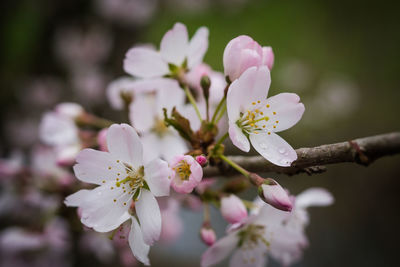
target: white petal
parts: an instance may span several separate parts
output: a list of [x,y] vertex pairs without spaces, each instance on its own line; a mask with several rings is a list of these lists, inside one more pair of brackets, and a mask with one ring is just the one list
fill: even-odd
[[262,132],[258,134],[250,134],[249,138],[251,143],[257,152],[266,159],[272,163],[276,165],[286,167],[292,165],[290,164],[298,158],[296,152],[286,141],[276,134],[272,132],[269,134]]
[[114,124],[107,130],[107,143],[108,149],[110,153],[121,161],[133,165],[132,167],[136,168],[142,165],[143,159],[143,151],[141,142],[136,132],[130,125],[126,124]]
[[[114,186],[116,183],[110,182],[91,190],[87,195],[79,206],[82,210],[81,222],[88,227],[92,227],[95,231],[102,232],[108,232],[113,230],[129,218],[128,210],[132,201],[131,195],[127,193],[123,193],[123,188]],[[111,187],[115,187],[112,190]]]
[[158,112],[161,116],[162,114],[162,109],[165,108],[168,110],[172,109],[173,107],[177,107],[182,106],[185,102],[186,96],[184,92],[180,87],[177,81],[164,79],[166,80],[163,85],[161,89],[157,92],[156,99],[156,106],[154,107]]
[[145,164],[148,163],[153,160],[161,157],[161,151],[160,149],[162,146],[160,138],[154,133],[152,132],[146,132],[141,136],[141,140],[143,145],[144,153],[143,160]]
[[169,73],[169,69],[167,64],[162,59],[160,53],[151,49],[140,47],[132,48],[128,51],[124,60],[124,70],[131,75],[145,78],[158,77],[162,76]]
[[239,112],[246,112],[253,102],[262,101],[266,99],[270,85],[271,81],[270,73],[268,67],[264,66],[259,67],[252,67],[248,69],[236,80],[230,85],[227,95],[227,110],[229,119],[236,122],[239,117]]
[[[289,93],[282,93],[269,98],[268,98],[265,103],[271,106],[267,109],[264,110],[265,115],[269,117],[276,127],[277,128],[270,129],[275,132],[279,132],[290,128],[298,122],[301,118],[305,110],[304,104],[298,102],[301,100],[297,94]],[[274,122],[278,121],[278,123]],[[272,113],[275,112],[276,114]]]
[[190,69],[197,65],[201,63],[206,52],[208,48],[208,39],[209,33],[208,28],[204,27],[200,27],[196,32],[192,38],[189,44],[188,55],[188,65],[189,69]]
[[157,240],[159,239],[161,231],[161,216],[159,207],[157,202],[155,198],[151,192],[145,189],[141,189],[141,194],[138,201],[137,201],[135,206],[137,215],[139,219],[141,227],[143,234],[143,239],[146,244],[151,245]]
[[230,121],[229,126],[229,136],[233,144],[240,149],[245,152],[249,152],[250,148],[250,143],[248,139],[243,133],[241,129],[235,124],[237,123],[231,123]]
[[156,159],[145,165],[144,169],[145,175],[145,179],[150,189],[151,193],[155,196],[159,197],[164,196],[168,196],[170,189],[170,178],[169,180],[170,171],[168,163],[160,159]]
[[47,112],[44,116],[40,124],[39,129],[39,134],[42,141],[47,144],[51,146],[76,144],[78,141],[78,134],[77,128],[74,122],[71,118],[58,114],[54,112]]
[[175,130],[171,129],[171,133],[169,133],[162,137],[160,141],[161,141],[160,146],[161,144],[160,151],[162,156],[166,161],[170,161],[174,156],[186,153],[188,150],[188,148],[185,142],[175,131]]
[[327,206],[333,204],[334,200],[333,196],[330,192],[323,188],[311,188],[304,191],[296,197],[296,199],[295,204],[296,208],[306,208],[310,206]]
[[183,62],[185,58],[188,48],[188,35],[187,31],[186,26],[181,23],[176,23],[173,28],[166,33],[162,39],[160,46],[160,52],[162,57],[166,62],[176,64],[174,65],[180,66]]
[[117,162],[117,158],[111,154],[107,152],[100,151],[92,149],[85,149],[80,152],[76,158],[77,164],[73,167],[76,177],[80,180],[84,182],[96,184],[100,185],[103,184],[103,181],[108,181],[115,180],[119,173],[124,173],[125,169],[123,165]]
[[251,248],[247,248],[243,247],[237,249],[231,258],[229,266],[232,267],[262,267],[266,266],[266,257],[265,253],[267,249],[264,244],[259,244],[256,246]]
[[131,229],[129,235],[129,244],[133,254],[135,258],[141,262],[146,265],[150,265],[150,261],[149,260],[148,255],[150,248],[150,246],[145,243],[144,243],[141,229],[135,217],[131,217],[132,221]]
[[66,198],[64,202],[66,206],[71,207],[77,207],[81,205],[89,195],[91,192],[91,190],[80,190],[75,193],[70,195],[67,197]]
[[201,263],[201,267],[206,267],[211,266],[221,261],[225,258],[237,247],[239,239],[237,235],[237,231],[232,233],[231,233],[224,237],[220,239],[204,252],[202,256]]
[[129,106],[129,115],[131,124],[140,132],[145,132],[149,130],[153,127],[155,116],[158,114],[154,107],[155,103],[155,99],[154,95],[150,94],[136,94],[133,102]]

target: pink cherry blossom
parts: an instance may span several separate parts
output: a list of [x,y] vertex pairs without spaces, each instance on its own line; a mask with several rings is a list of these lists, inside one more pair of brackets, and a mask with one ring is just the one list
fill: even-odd
[[187,68],[190,69],[202,62],[205,53],[208,47],[208,29],[204,27],[200,27],[190,41],[189,40],[186,26],[181,23],[176,23],[173,28],[166,33],[162,39],[159,51],[144,47],[135,47],[130,49],[127,53],[124,62],[124,68],[126,72],[134,76],[145,78],[161,77],[170,73],[169,64],[172,64],[178,67],[182,67],[183,63],[187,61]]
[[305,109],[298,95],[290,93],[283,93],[267,98],[269,87],[271,82],[269,69],[265,66],[259,67],[252,67],[246,70],[241,76],[230,85],[227,96],[227,110],[229,121],[229,135],[234,145],[243,151],[249,152],[251,143],[257,152],[274,164],[280,166],[290,166],[292,162],[297,159],[297,155],[294,149],[283,139],[276,134],[293,126],[301,119]]
[[[81,223],[99,232],[108,232],[116,228],[128,219],[133,220],[129,237],[129,243],[136,258],[144,263],[149,264],[148,256],[149,246],[159,239],[161,231],[161,216],[159,207],[155,197],[165,196],[169,194],[170,181],[168,178],[170,171],[166,162],[159,159],[154,160],[143,165],[143,151],[141,141],[134,129],[126,124],[114,124],[107,130],[107,147],[109,152],[98,151],[91,149],[83,149],[76,158],[77,163],[74,167],[75,176],[81,181],[98,185],[97,187],[91,190],[81,190],[67,197],[65,201],[67,206],[80,207],[82,211]],[[128,211],[133,202],[140,225],[135,217],[130,215]]]
[[175,191],[179,193],[187,194],[193,191],[193,190],[201,181],[203,176],[203,172],[202,168],[198,162],[191,156],[187,155],[178,155],[173,158],[170,163],[170,166],[172,170],[172,176],[171,184]]
[[262,47],[255,41],[250,37],[245,35],[241,35],[231,40],[227,45],[224,51],[223,60],[225,76],[229,77],[229,81],[233,81],[240,77],[247,69],[254,66],[257,67],[266,65],[270,69],[272,68],[274,61],[274,55],[271,47]]
[[243,219],[247,218],[247,210],[241,199],[235,195],[231,194],[230,196],[222,197],[221,200],[221,211],[222,215],[229,223],[233,224],[241,222]]

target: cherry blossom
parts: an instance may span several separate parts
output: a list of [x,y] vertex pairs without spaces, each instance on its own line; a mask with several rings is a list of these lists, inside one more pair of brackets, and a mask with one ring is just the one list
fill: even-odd
[[204,55],[208,48],[208,29],[204,27],[198,29],[190,41],[189,40],[186,26],[181,23],[176,23],[173,28],[166,33],[162,39],[160,46],[160,51],[145,47],[135,47],[130,49],[127,53],[124,62],[124,68],[126,72],[134,76],[145,78],[160,77],[171,74],[171,68],[172,64],[176,68],[186,68],[190,69],[202,62]]
[[203,176],[203,171],[201,166],[192,156],[186,155],[178,155],[173,158],[170,163],[170,167],[172,168],[173,174],[171,175],[172,179],[171,181],[171,185],[177,193],[182,193],[187,194],[191,192],[201,181]]
[[264,158],[279,166],[290,166],[293,161],[297,159],[297,155],[295,151],[286,141],[276,134],[293,126],[300,120],[305,109],[303,104],[299,102],[299,96],[291,93],[283,93],[267,98],[269,87],[271,82],[269,69],[265,66],[259,67],[251,67],[244,72],[241,77],[233,82],[230,87],[227,96],[227,109],[229,121],[229,135],[234,145],[243,151],[249,152],[251,143],[257,152],[261,154]]
[[247,217],[247,211],[245,206],[240,198],[235,195],[231,194],[231,195],[224,197],[221,198],[221,211],[222,215],[229,223],[233,224],[241,222],[241,221]]
[[[116,228],[128,219],[132,219],[131,231],[129,235],[129,243],[136,258],[145,264],[149,264],[148,256],[149,246],[159,239],[161,231],[161,216],[159,207],[155,197],[165,196],[169,194],[170,181],[168,177],[170,173],[167,162],[157,159],[143,165],[143,151],[141,142],[137,134],[132,127],[126,124],[114,124],[107,130],[107,142],[108,152],[99,151],[91,149],[83,149],[76,158],[77,163],[74,167],[75,176],[81,181],[98,185],[97,187],[91,190],[81,190],[67,197],[65,201],[67,206],[79,207],[82,212],[81,223],[99,232],[108,232]],[[133,203],[137,219],[129,214],[130,207]]]

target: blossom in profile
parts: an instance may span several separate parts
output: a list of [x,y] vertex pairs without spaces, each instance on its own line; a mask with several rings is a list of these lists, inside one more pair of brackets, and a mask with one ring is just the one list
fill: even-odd
[[281,166],[290,166],[293,161],[297,159],[297,155],[294,149],[283,139],[275,133],[288,129],[297,123],[301,118],[305,109],[298,95],[291,93],[283,93],[267,98],[269,87],[271,82],[269,69],[265,66],[259,67],[252,67],[246,70],[241,76],[230,85],[227,95],[227,110],[229,121],[229,136],[235,146],[245,152],[249,152],[251,143],[257,152],[266,159],[276,165]]
[[241,35],[231,40],[227,45],[224,51],[223,58],[223,62],[225,75],[232,82],[241,76],[248,68],[253,67],[266,66],[271,70],[274,62],[274,55],[271,47],[267,46],[266,47],[262,47],[255,41],[250,37],[245,35]]
[[173,158],[170,162],[170,166],[172,170],[171,181],[171,185],[175,191],[179,193],[186,194],[191,193],[196,186],[201,182],[203,175],[203,171],[201,166],[192,156],[188,155],[178,155]]
[[[74,167],[74,171],[77,178],[84,182],[99,185],[91,190],[81,190],[67,197],[64,203],[68,206],[81,208],[81,221],[85,226],[90,227],[99,232],[108,232],[113,230],[129,219],[132,219],[131,230],[129,236],[129,243],[133,253],[137,259],[145,264],[149,264],[148,254],[150,246],[160,237],[161,229],[161,214],[156,198],[169,195],[170,179],[169,180],[170,169],[165,161],[157,159],[143,165],[143,149],[140,139],[134,129],[126,124],[114,124],[107,130],[107,147],[109,152],[98,151],[91,149],[83,149],[76,158],[77,163]],[[135,216],[131,215],[131,207],[134,207]]]
[[279,262],[284,266],[288,266],[302,258],[303,249],[308,245],[308,240],[305,234],[305,227],[308,223],[308,213],[305,208],[312,206],[327,206],[333,203],[333,197],[326,189],[314,188],[305,191],[296,197],[294,208],[291,213],[281,211],[270,206],[264,203],[261,199],[257,199],[253,204],[254,208],[251,216],[246,219],[239,227],[230,228],[226,236],[220,239],[216,242],[203,254],[201,262],[201,267],[206,267],[214,265],[218,263],[227,257],[233,252],[230,261],[230,266],[265,266],[267,255]]
[[268,178],[264,180],[264,182],[258,188],[258,193],[260,197],[263,201],[280,210],[287,211],[291,211],[293,205],[291,200],[288,194],[284,188],[274,180],[270,178]]
[[198,29],[190,41],[189,41],[187,29],[185,25],[181,23],[176,23],[173,28],[164,35],[161,42],[159,51],[146,47],[135,47],[130,49],[127,53],[124,62],[124,68],[126,72],[134,76],[145,78],[161,77],[165,75],[180,74],[175,72],[181,69],[190,69],[201,63],[208,48],[208,30],[205,26]]

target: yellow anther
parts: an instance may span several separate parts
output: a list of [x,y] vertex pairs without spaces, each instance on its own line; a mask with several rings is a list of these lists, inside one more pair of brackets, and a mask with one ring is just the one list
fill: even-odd
[[113,188],[115,187],[111,187],[111,190],[115,189]]
[[116,160],[117,163],[121,162],[119,161],[121,160]]
[[273,115],[276,115],[276,112],[273,112]]
[[271,105],[267,104],[266,107],[269,108],[270,106]]
[[116,202],[118,200],[115,199],[112,201]]
[[108,169],[111,170],[111,166],[109,166]]
[[278,119],[276,122],[277,123],[279,123]]
[[274,128],[276,128],[275,124],[273,127]]
[[260,115],[263,115],[263,112],[260,112]]
[[254,111],[257,113],[259,113],[259,110],[257,109]]
[[268,135],[272,134],[270,133],[272,132],[268,132]]
[[125,202],[123,204],[125,207],[127,203]]
[[121,175],[119,174],[121,173],[117,173],[117,176]]
[[258,134],[258,132],[256,131],[253,132],[256,134]]
[[260,103],[260,101],[257,101],[257,103]]
[[252,102],[252,105],[256,105],[256,102]]
[[250,126],[253,127],[256,125],[253,123],[251,123]]
[[119,178],[116,178],[116,181],[119,181]]
[[102,183],[106,183],[105,179],[104,181],[103,179]]
[[264,128],[267,126],[265,125],[261,126]]

